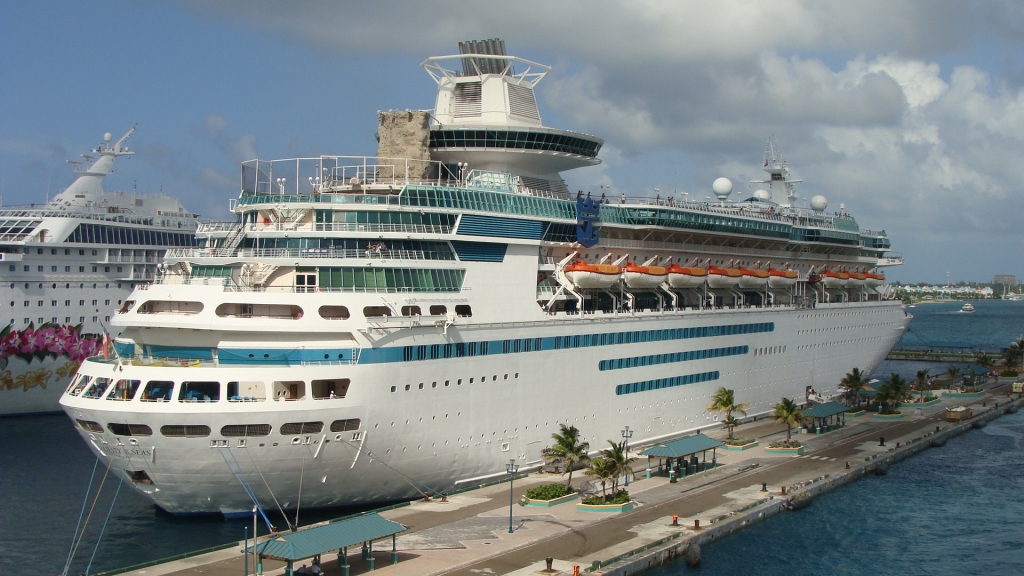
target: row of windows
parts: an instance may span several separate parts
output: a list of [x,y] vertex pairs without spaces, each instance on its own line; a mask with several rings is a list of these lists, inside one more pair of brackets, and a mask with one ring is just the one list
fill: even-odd
[[714,358],[745,354],[749,353],[749,346],[733,346],[728,347],[672,353],[605,360],[599,361],[599,370],[603,371],[681,362]]
[[[178,385],[177,401],[185,403],[214,403],[225,397],[232,402],[256,402],[266,400],[269,392],[275,400],[282,401],[302,400],[306,398],[306,381],[274,381],[269,388],[263,381],[229,381],[224,389],[219,381],[185,381]],[[78,374],[67,388],[67,395],[93,399],[105,398],[111,401],[131,401],[137,399],[144,402],[167,402],[175,398],[175,381],[150,380],[143,387],[141,381],[136,379],[117,379]],[[313,379],[310,384],[310,390],[314,400],[342,399],[346,396],[350,386],[350,379]]]
[[178,246],[187,247],[196,245],[195,235],[188,233],[177,233],[154,230],[129,228],[94,224],[80,224],[65,241],[71,243],[91,243],[129,245],[145,245]]
[[616,386],[616,395],[622,395],[661,389],[696,383],[718,380],[720,376],[719,370],[674,377],[658,379],[619,385]]
[[782,345],[780,346],[767,347],[759,348],[755,349],[754,354],[756,356],[785,353],[787,349],[787,345]]
[[525,130],[451,130],[435,129],[430,131],[430,148],[503,148],[550,151],[580,155],[595,159],[602,145],[596,140],[556,133]]
[[318,288],[323,289],[333,289],[362,291],[460,292],[462,287],[466,270],[448,269],[373,268],[339,267],[320,267],[318,271]]
[[[268,436],[273,428],[268,424],[234,424],[222,426],[220,433],[225,437],[253,437]],[[212,431],[210,427],[205,425],[164,425],[160,430],[162,435],[166,437],[188,438],[209,437]],[[115,436],[140,437],[153,435],[152,427],[144,424],[110,423],[106,427]],[[324,427],[324,422],[298,422],[282,424],[279,430],[281,435],[288,436],[321,433]],[[331,432],[357,431],[361,424],[360,419],[334,420],[329,427]],[[75,420],[83,430],[93,433],[103,433],[103,428],[99,423],[81,419]]]
[[520,194],[430,186],[407,186],[400,197],[402,205],[422,207],[433,207],[547,217],[576,220],[575,203],[567,201]]
[[[665,341],[684,339],[772,332],[776,328],[773,322],[684,328],[595,334],[570,336],[504,340],[447,344],[408,346],[403,348],[403,361],[425,360],[497,354],[499,347],[502,354],[610,345]],[[734,348],[749,349],[745,346],[725,348],[719,350],[730,350]]]
[[[23,272],[31,272],[31,265],[23,265]],[[10,272],[16,272],[16,265],[12,264],[8,266]],[[64,272],[68,273],[72,272],[72,266],[64,266]],[[50,268],[50,272],[58,272],[58,266],[52,265]],[[78,266],[78,272],[83,273],[86,271],[84,266]],[[123,272],[123,266],[116,266],[116,272],[121,273]],[[98,272],[98,266],[92,266],[90,270],[94,273]],[[108,273],[112,270],[110,266],[104,266],[104,272]],[[37,266],[37,272],[44,272],[44,266]]]
[[315,222],[319,224],[339,223],[401,225],[454,226],[456,216],[451,214],[408,212],[376,211],[347,211],[315,210]]
[[[443,384],[444,387],[450,387],[452,380],[445,380]],[[407,384],[403,387],[405,391],[409,391],[413,388],[411,384]],[[425,387],[425,383],[421,382],[417,385],[419,390],[423,390]],[[438,381],[433,381],[430,387],[434,389],[438,387]],[[487,376],[480,376],[480,382],[483,383],[487,382]],[[498,378],[497,374],[491,376],[491,381],[497,382]],[[460,378],[456,382],[456,386],[461,386],[464,380]],[[389,390],[393,393],[397,391],[397,386],[391,386]],[[474,377],[470,377],[468,380],[468,384],[473,384],[475,379]],[[503,375],[503,380],[509,380],[509,374],[507,373]],[[514,375],[514,379],[519,379],[519,374],[517,371]]]
[[[51,289],[58,289],[58,283],[51,283]],[[65,289],[70,289],[71,283],[65,283]],[[86,285],[80,282],[79,289],[84,289]],[[39,283],[37,288],[42,289],[44,288],[43,283]],[[10,283],[10,288],[14,290],[15,282]],[[106,283],[104,286],[106,290],[110,288],[110,284]],[[121,290],[122,284],[117,282],[117,288]],[[25,283],[24,288],[29,290],[29,283]],[[97,290],[97,283],[93,283],[92,288]],[[135,283],[130,284],[132,290],[135,288]]]
[[[72,300],[64,300],[64,307],[70,307],[72,304]],[[25,299],[24,304],[25,308],[31,306],[31,301]],[[58,300],[51,300],[51,306],[58,306]],[[37,305],[41,307],[44,306],[44,300],[37,301]],[[79,306],[84,306],[86,301],[84,300],[79,300]],[[111,300],[106,298],[105,305],[111,305]],[[98,305],[98,300],[92,300],[92,305],[94,306]],[[11,307],[15,307],[15,301],[10,302]],[[120,299],[117,304],[121,304]]]
[[[46,322],[44,317],[38,317],[36,320],[37,324],[42,325]],[[27,325],[31,323],[33,319],[25,317],[27,318],[23,318],[23,323]],[[70,324],[72,320],[72,317],[65,317],[64,322],[66,324]],[[52,317],[49,322],[55,324],[58,322],[58,317]],[[79,324],[85,323],[86,317],[79,317],[78,322]],[[92,316],[92,322],[99,322],[99,316]],[[110,316],[106,316],[104,322],[110,322]],[[16,322],[13,318],[8,322],[12,325]]]

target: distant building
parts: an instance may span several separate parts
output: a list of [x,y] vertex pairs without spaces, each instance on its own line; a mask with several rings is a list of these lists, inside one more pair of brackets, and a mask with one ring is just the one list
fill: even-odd
[[995,275],[993,282],[995,284],[1002,284],[1010,286],[1016,286],[1018,283],[1017,277],[1014,275]]

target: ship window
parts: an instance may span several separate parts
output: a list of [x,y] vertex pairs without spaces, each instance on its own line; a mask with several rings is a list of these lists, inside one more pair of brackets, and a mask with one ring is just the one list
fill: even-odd
[[299,423],[289,423],[283,424],[280,428],[280,434],[285,435],[312,434],[320,433],[324,426],[323,422],[303,422]]
[[321,306],[319,309],[319,313],[322,318],[332,320],[344,320],[349,318],[350,314],[346,306]]
[[165,402],[171,400],[174,383],[170,381],[148,381],[141,398],[142,401],[156,401]]
[[461,317],[472,317],[472,312],[470,305],[456,305],[455,310],[456,314]]
[[235,425],[226,425],[221,428],[220,435],[227,437],[242,437],[269,436],[272,427],[268,424],[237,424]]
[[99,377],[94,380],[91,386],[88,387],[83,394],[82,397],[87,398],[100,398],[112,381],[111,378]]
[[447,311],[446,306],[442,305],[432,305],[429,309],[430,315],[435,316],[441,316],[446,315]]
[[346,396],[350,383],[350,379],[327,379],[323,380],[313,380],[311,383],[311,391],[313,399],[328,399],[343,398]]
[[363,308],[363,313],[366,318],[386,316],[391,316],[391,311],[389,307],[385,306],[368,306]]
[[148,425],[140,424],[108,423],[107,427],[112,434],[119,436],[152,436],[152,430]]
[[84,374],[78,374],[75,379],[73,379],[67,390],[67,394],[71,396],[78,396],[90,381],[92,377]]
[[[146,302],[139,308],[138,313],[143,314],[176,314],[191,315],[199,313],[205,308],[202,302],[182,301],[172,301],[152,300]],[[94,305],[97,301],[93,301]]]
[[361,423],[360,419],[347,419],[343,420],[336,420],[331,423],[330,428],[330,432],[340,432],[358,430],[360,427]]
[[273,385],[274,387],[274,396],[275,400],[284,400],[291,401],[305,399],[305,383],[302,381],[275,381]]
[[401,308],[402,316],[419,316],[422,314],[420,306],[404,306]]
[[122,379],[116,381],[115,385],[111,393],[107,396],[107,400],[128,401],[134,399],[135,396],[140,386],[141,382],[140,380],[128,380]]
[[209,426],[201,425],[165,425],[160,428],[161,434],[166,437],[191,438],[207,437],[211,434],[211,430]]
[[76,421],[81,428],[86,431],[94,433],[103,433],[103,428],[99,423],[92,421],[88,421],[80,419],[76,419]]
[[180,388],[178,396],[179,402],[215,402],[219,400],[220,394],[220,383],[208,381],[194,381],[190,382],[183,382]]
[[239,401],[262,401],[266,399],[265,384],[261,381],[233,381],[227,383],[227,396],[230,401],[238,402]]

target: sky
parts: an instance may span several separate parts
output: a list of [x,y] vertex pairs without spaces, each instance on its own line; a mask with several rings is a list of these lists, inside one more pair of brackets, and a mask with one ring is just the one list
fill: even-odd
[[802,199],[824,194],[832,212],[842,203],[864,229],[885,230],[907,264],[885,270],[890,280],[909,282],[985,281],[1000,273],[1024,277],[1024,225],[1024,3],[1007,1],[734,1],[676,2],[661,0],[378,2],[223,0],[216,2],[130,2],[125,0],[24,2],[0,1],[0,191],[5,205],[41,203],[74,181],[67,161],[96,146],[106,131],[118,136],[137,122],[138,130],[127,143],[137,155],[118,160],[105,188],[169,193],[205,219],[229,219],[228,200],[238,196],[239,164],[242,160],[376,154],[377,110],[433,108],[436,85],[419,65],[427,57],[456,53],[459,40],[502,38],[511,54],[554,67],[536,89],[544,124],[604,137],[600,166],[563,173],[571,189],[596,190],[609,185],[614,194],[710,196],[713,180],[722,175],[734,181],[733,200],[752,191],[747,182],[760,178],[765,141],[772,136],[790,165]]

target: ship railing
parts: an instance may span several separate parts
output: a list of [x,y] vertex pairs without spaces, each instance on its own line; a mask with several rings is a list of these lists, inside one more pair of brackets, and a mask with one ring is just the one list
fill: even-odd
[[303,196],[323,191],[331,191],[339,188],[356,189],[362,186],[393,187],[396,192],[408,184],[418,182],[439,184],[443,181],[455,177],[443,162],[427,160],[365,156],[322,156],[315,158],[296,158],[265,161],[257,159],[241,162],[241,182],[242,200],[248,195],[288,195]]
[[371,223],[317,223],[313,226],[315,231],[338,232],[362,232],[385,233],[411,233],[434,234],[450,234],[453,226],[445,225],[415,224],[393,224]]
[[752,255],[766,257],[792,259],[793,253],[789,251],[749,248],[742,248],[723,246],[705,246],[690,244],[619,239],[611,239],[601,238],[601,247],[637,249],[682,251],[712,255],[722,255],[726,254],[746,256]]
[[233,221],[211,221],[207,222],[200,222],[197,229],[197,233],[207,233],[225,231],[232,231],[238,229],[240,223]]
[[229,249],[207,248],[173,248],[168,250],[167,258],[178,259],[211,258],[259,259],[272,258],[315,258],[338,259],[362,259],[369,258],[383,260],[452,260],[451,252],[441,251],[374,249],[343,249],[325,248],[321,249],[311,248],[307,249],[293,248],[243,248]]
[[0,235],[0,242],[21,242],[27,240],[33,236],[34,236],[34,232],[32,233],[4,234]]

